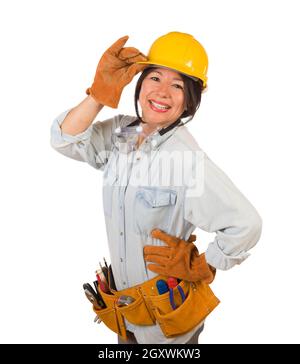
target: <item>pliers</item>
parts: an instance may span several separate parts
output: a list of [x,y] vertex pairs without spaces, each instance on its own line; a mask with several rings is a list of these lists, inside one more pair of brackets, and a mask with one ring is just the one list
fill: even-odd
[[[169,297],[170,303],[174,311],[176,308],[176,306],[174,298],[174,290],[173,288],[169,288]],[[185,299],[185,295],[181,286],[178,285],[174,288],[177,288],[181,296],[182,302],[183,303]]]

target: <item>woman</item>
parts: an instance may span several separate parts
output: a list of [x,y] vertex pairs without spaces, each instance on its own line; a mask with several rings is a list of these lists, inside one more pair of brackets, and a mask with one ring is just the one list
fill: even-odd
[[[71,158],[86,162],[96,168],[104,171],[103,201],[112,268],[116,291],[112,290],[113,295],[101,293],[107,306],[105,310],[96,311],[109,328],[118,333],[118,343],[197,343],[206,316],[219,302],[208,286],[214,278],[216,269],[226,270],[247,259],[249,249],[255,245],[261,235],[261,220],[255,209],[226,176],[207,156],[200,148],[183,123],[185,118],[192,119],[200,104],[202,91],[206,88],[208,59],[203,46],[189,34],[172,32],[157,39],[152,45],[147,58],[135,48],[125,46],[128,36],[121,38],[105,52],[99,62],[93,84],[87,91],[88,96],[78,106],[59,115],[54,121],[52,128],[52,146],[59,152]],[[106,121],[92,123],[103,106],[117,107],[123,89],[139,71],[143,71],[136,85],[135,102],[137,117],[118,115]],[[196,237],[191,234],[196,227],[217,234],[205,253],[199,254],[194,243]],[[121,293],[134,297],[135,302],[125,308],[116,308],[115,296]],[[160,295],[159,284],[166,282],[168,277],[176,278],[175,288]],[[171,301],[171,292],[175,297],[175,303]]]

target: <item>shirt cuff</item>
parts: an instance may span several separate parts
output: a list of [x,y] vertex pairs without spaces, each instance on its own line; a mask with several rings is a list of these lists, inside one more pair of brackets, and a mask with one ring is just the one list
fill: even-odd
[[69,144],[76,143],[78,143],[86,141],[90,139],[92,131],[92,125],[91,125],[84,131],[83,132],[76,135],[70,135],[62,132],[61,127],[61,125],[67,115],[71,109],[68,109],[56,117],[54,121],[53,122],[51,129],[51,141],[53,146],[56,147],[63,147]]
[[228,255],[225,254],[218,245],[217,241],[213,241],[215,242],[210,243],[205,253],[205,257],[208,264],[218,269],[223,270],[227,270],[231,268],[235,265],[241,263],[250,256],[250,253],[243,251],[240,254],[232,256]]

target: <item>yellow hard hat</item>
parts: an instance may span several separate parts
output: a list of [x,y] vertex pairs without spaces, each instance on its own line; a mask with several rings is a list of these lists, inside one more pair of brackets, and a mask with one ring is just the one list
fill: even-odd
[[207,80],[208,58],[204,47],[190,34],[178,32],[171,32],[162,36],[155,40],[150,49],[148,55],[148,61],[144,62],[136,62],[139,64],[143,64],[156,65],[173,69],[179,72],[202,80],[204,89],[207,85]]

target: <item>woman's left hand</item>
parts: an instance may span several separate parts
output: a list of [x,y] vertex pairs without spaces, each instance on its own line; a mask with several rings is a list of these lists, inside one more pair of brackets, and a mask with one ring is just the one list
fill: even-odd
[[168,246],[144,246],[144,258],[146,262],[151,262],[157,264],[149,264],[147,268],[156,273],[170,277],[174,277],[189,281],[202,281],[206,283],[211,283],[214,279],[216,270],[207,264],[204,253],[199,255],[198,249],[193,243],[196,239],[196,235],[191,235],[188,241],[172,236],[158,229],[154,229],[151,233],[152,237],[164,241]]

